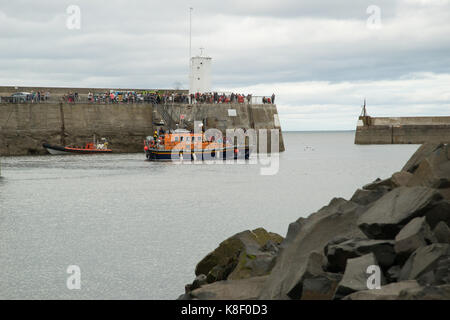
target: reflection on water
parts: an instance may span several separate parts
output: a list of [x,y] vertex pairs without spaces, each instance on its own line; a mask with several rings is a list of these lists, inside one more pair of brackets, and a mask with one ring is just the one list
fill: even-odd
[[[183,165],[147,162],[142,154],[56,156],[43,156],[2,158],[2,177],[0,186],[0,298],[13,299],[21,298],[146,299],[175,298],[184,291],[184,284],[192,280],[196,263],[226,238],[245,229],[260,227],[285,235],[288,224],[319,209],[335,196],[350,197],[356,188],[379,177],[385,177],[398,170],[418,147],[413,145],[357,146],[353,144],[354,132],[335,133],[284,133],[287,152],[280,155],[280,169],[278,175],[261,177],[258,165]],[[81,269],[81,290],[68,290],[66,285],[68,265],[78,265]]]

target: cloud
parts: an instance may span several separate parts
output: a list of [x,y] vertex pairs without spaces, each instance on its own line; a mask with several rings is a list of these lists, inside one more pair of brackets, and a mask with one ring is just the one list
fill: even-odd
[[[237,88],[241,92],[259,85],[267,96],[276,90],[280,108],[302,108],[300,120],[290,113],[280,112],[282,121],[289,128],[303,128],[307,118],[307,128],[350,128],[354,115],[346,108],[350,105],[359,105],[363,96],[376,91],[387,100],[392,98],[390,114],[404,113],[405,109],[396,104],[403,96],[415,96],[410,101],[423,106],[421,110],[430,114],[446,113],[449,98],[439,90],[441,100],[434,99],[433,87],[447,87],[450,70],[450,1],[444,0],[380,0],[375,4],[380,7],[381,28],[376,30],[367,28],[366,23],[370,15],[365,11],[373,1],[356,1],[314,0],[302,1],[230,0],[221,2],[194,0],[190,3],[180,0],[163,1],[113,0],[70,0],[54,1],[0,0],[0,85],[22,85],[167,88],[180,81],[187,88],[189,17],[189,6],[193,6],[193,53],[197,55],[199,47],[206,47],[206,54],[213,56],[213,84],[216,89]],[[69,30],[66,26],[68,5],[78,5],[81,10],[81,30]],[[405,81],[421,82],[434,83],[425,87],[405,85]],[[323,121],[326,114],[333,114],[334,120]],[[314,124],[317,110],[325,110]],[[377,103],[378,96],[374,95],[371,103]]]

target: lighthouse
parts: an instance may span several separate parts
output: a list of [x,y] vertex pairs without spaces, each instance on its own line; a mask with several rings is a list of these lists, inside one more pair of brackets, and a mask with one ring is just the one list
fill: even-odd
[[212,57],[206,57],[201,55],[197,56],[191,58],[189,80],[190,80],[189,89],[189,93],[193,94],[197,93],[202,93],[211,92],[211,67]]

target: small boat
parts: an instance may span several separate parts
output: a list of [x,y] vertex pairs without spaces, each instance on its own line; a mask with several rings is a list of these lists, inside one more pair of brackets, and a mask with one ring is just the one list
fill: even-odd
[[92,143],[86,143],[85,147],[71,146],[63,146],[53,145],[46,143],[43,144],[43,146],[49,153],[53,155],[72,154],[95,154],[110,153],[113,151],[110,149],[108,149],[108,143],[105,138],[103,138],[101,143],[90,142]]
[[147,137],[144,143],[144,148],[147,159],[153,161],[194,160],[216,160],[249,159],[250,151],[248,146],[233,146],[232,144],[222,141],[207,141],[203,133],[195,134],[183,129],[176,129],[173,133],[151,136]]

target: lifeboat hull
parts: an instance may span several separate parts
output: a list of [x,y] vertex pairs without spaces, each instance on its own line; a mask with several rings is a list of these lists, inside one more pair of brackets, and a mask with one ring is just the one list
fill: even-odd
[[190,161],[203,160],[201,161],[216,160],[249,159],[250,151],[248,147],[239,147],[237,148],[225,148],[217,150],[179,150],[175,151],[171,150],[149,149],[145,152],[148,160],[153,161],[183,161],[185,160]]
[[110,149],[93,149],[77,148],[60,146],[44,143],[43,146],[50,154],[55,155],[76,154],[97,154],[110,153],[113,151]]

